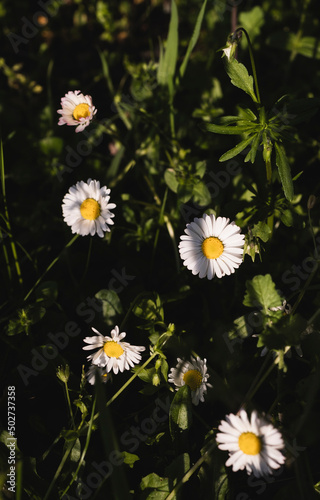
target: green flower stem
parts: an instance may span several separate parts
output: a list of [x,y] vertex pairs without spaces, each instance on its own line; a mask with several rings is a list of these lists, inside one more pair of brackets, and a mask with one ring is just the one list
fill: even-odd
[[255,85],[256,93],[257,98],[259,106],[261,106],[261,101],[259,88],[257,76],[255,63],[253,54],[253,50],[250,38],[247,32],[243,27],[239,27],[235,32],[235,34],[239,32],[240,31],[244,33],[246,37],[248,44],[250,60],[252,68],[253,76]]
[[61,256],[65,249],[71,246],[78,237],[80,235],[76,234],[66,245],[62,251],[60,253],[51,263],[40,277],[33,286],[24,298],[24,301],[26,301],[34,290],[39,284],[48,271],[54,266]]
[[64,384],[65,391],[68,407],[72,423],[73,428],[75,429],[75,425],[73,413],[70,399],[69,395],[68,384],[66,380],[65,379]]
[[166,498],[165,500],[172,500],[177,497],[176,496],[177,493],[181,488],[190,478],[197,470],[207,458],[211,452],[215,449],[217,445],[215,441],[214,441],[208,449],[198,460],[186,473]]
[[45,496],[42,500],[48,500],[48,499],[53,488],[57,480],[60,475],[64,465],[66,462],[71,452],[74,445],[75,439],[73,440],[68,442],[67,445],[65,452],[62,459],[50,484]]
[[312,280],[317,272],[319,267],[319,263],[317,261],[317,264],[315,268],[309,276],[303,288],[300,292],[296,301],[293,306],[291,311],[291,315],[293,315],[294,314],[304,295]]
[[[4,161],[2,140],[0,140],[0,153],[1,183],[3,199],[4,206],[5,220],[9,235],[11,249],[13,257],[19,284],[22,285],[23,281],[19,262],[16,249],[15,243],[12,237],[11,224],[10,226],[9,214],[6,199],[5,182],[5,178]],[[5,245],[3,247],[4,255],[8,273],[9,279],[10,281],[12,277],[11,271],[8,254]]]
[[260,378],[261,376],[264,372],[268,364],[271,357],[271,352],[269,351],[259,371],[251,385],[246,395],[242,404],[242,406],[244,406],[251,400],[253,396],[274,367],[275,366],[274,362],[269,368],[264,375]]
[[[159,354],[156,350],[141,366],[139,366],[135,373],[131,376],[123,386],[109,399],[106,404],[107,408],[130,384],[149,363]],[[98,415],[97,413],[94,418],[95,420],[98,416]]]
[[84,461],[89,445],[92,433],[93,424],[95,407],[96,405],[96,398],[95,396],[93,403],[90,420],[88,426],[88,430],[84,447],[76,470],[73,474],[73,476],[71,480],[64,491],[61,497],[62,498],[67,492],[70,488],[73,483],[77,478],[80,469]]

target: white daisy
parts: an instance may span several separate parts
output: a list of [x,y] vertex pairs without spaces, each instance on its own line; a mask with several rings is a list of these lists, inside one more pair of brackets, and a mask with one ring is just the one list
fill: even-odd
[[171,368],[168,378],[168,381],[176,386],[176,390],[185,385],[189,386],[191,390],[192,402],[194,405],[198,405],[199,401],[204,402],[204,394],[207,390],[207,387],[212,388],[211,384],[207,382],[209,375],[207,372],[206,359],[202,360],[198,357],[197,358],[191,357],[191,362],[177,358],[178,363],[175,368]]
[[180,236],[179,251],[184,264],[194,275],[199,274],[200,279],[206,276],[210,281],[215,275],[219,278],[234,273],[235,269],[239,267],[243,259],[244,235],[240,234],[240,228],[233,222],[229,223],[229,219],[224,217],[219,217],[216,219],[214,215],[210,215],[204,214],[203,218],[195,218],[193,222],[187,224],[185,231],[186,235]]
[[285,458],[280,450],[284,448],[284,442],[280,432],[276,429],[266,420],[258,415],[256,411],[252,411],[250,422],[246,412],[242,409],[238,415],[230,414],[226,416],[226,420],[223,420],[219,426],[220,433],[217,433],[216,440],[220,449],[229,451],[229,457],[225,466],[232,466],[233,471],[243,470],[245,467],[248,474],[252,474],[256,477],[266,476],[272,474],[272,469],[279,469],[281,465],[285,462]]
[[85,374],[88,382],[92,385],[96,384],[95,383],[96,375],[97,373],[99,377],[100,375],[100,380],[104,383],[108,382],[111,379],[112,375],[107,372],[105,368],[102,368],[92,364]]
[[72,233],[77,233],[83,236],[90,234],[93,236],[96,232],[102,238],[105,231],[110,231],[109,225],[115,224],[112,219],[115,215],[109,211],[117,206],[113,203],[108,203],[110,198],[110,190],[106,186],[100,187],[100,182],[95,180],[88,179],[87,183],[81,181],[70,188],[68,193],[64,196],[62,206],[63,216],[65,221],[72,229]]
[[83,341],[90,345],[82,347],[84,350],[99,349],[95,353],[88,356],[87,359],[93,364],[103,368],[109,373],[112,369],[115,374],[131,368],[136,364],[140,362],[142,356],[139,353],[145,350],[145,346],[133,346],[126,342],[122,342],[122,339],[126,336],[126,332],[119,333],[119,328],[117,325],[111,332],[111,337],[107,336],[104,336],[94,328],[91,329],[99,336],[87,337]]
[[58,113],[62,115],[59,120],[58,125],[62,125],[77,126],[75,130],[76,132],[80,132],[84,130],[89,124],[93,117],[97,111],[92,104],[92,98],[88,95],[85,96],[78,90],[74,91],[70,91],[61,99],[61,103],[62,109],[57,110]]

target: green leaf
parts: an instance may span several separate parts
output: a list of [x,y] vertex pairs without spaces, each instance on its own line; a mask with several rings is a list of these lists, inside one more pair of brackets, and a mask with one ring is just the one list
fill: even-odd
[[318,38],[314,37],[300,37],[300,35],[284,31],[274,33],[269,37],[267,41],[271,46],[290,51],[291,52],[300,54],[306,57],[311,58],[320,59],[320,49],[319,42]]
[[276,164],[278,168],[279,176],[281,181],[285,196],[289,200],[287,201],[292,201],[294,194],[293,184],[292,180],[290,167],[285,151],[284,147],[279,143],[275,142],[276,158]]
[[261,142],[261,131],[254,136],[254,138],[250,150],[244,160],[244,162],[248,162],[249,161],[253,164],[255,161],[257,151],[259,146]]
[[134,468],[133,467],[136,461],[140,460],[140,459],[137,455],[124,451],[122,453],[124,459],[124,463],[128,465],[129,465],[130,468]]
[[165,52],[164,56],[160,58],[157,75],[157,80],[160,85],[168,85],[169,89],[171,88],[176,66],[178,51],[178,13],[176,4],[175,0],[172,0],[171,5],[171,15],[168,35],[167,39]]
[[189,42],[187,50],[179,71],[180,78],[183,78],[189,59],[190,56],[198,40],[204,15],[207,2],[207,0],[204,0],[203,4],[197,18],[193,34]]
[[58,156],[61,154],[63,147],[63,140],[59,137],[47,137],[40,140],[39,143],[40,150],[46,155],[49,156]]
[[[239,15],[239,25],[243,27],[250,35],[250,40],[252,44],[254,40],[260,33],[260,29],[264,24],[264,10],[259,6],[255,6],[252,10],[245,12],[241,12]],[[247,42],[246,37],[242,37],[241,44],[244,48],[247,47]]]
[[164,173],[164,179],[167,185],[173,192],[177,193],[179,185],[179,183],[176,178],[176,175],[173,169],[172,168],[168,168]]
[[160,491],[169,493],[170,491],[168,478],[163,478],[159,476],[155,473],[152,473],[142,478],[140,485],[141,490],[144,490],[148,488],[157,489],[157,491]]
[[37,302],[41,302],[42,307],[48,307],[53,304],[56,300],[58,295],[58,286],[56,282],[54,281],[47,281],[42,283],[36,288],[35,293],[36,298]]
[[163,310],[161,304],[158,300],[155,302],[150,299],[143,299],[133,308],[133,313],[137,316],[149,321],[160,320],[160,321],[164,319]]
[[191,426],[192,422],[192,412],[190,388],[188,385],[184,385],[177,391],[174,397],[170,407],[169,414],[169,422],[170,432],[173,440],[179,432],[187,430]]
[[182,454],[175,458],[171,464],[165,468],[165,474],[170,477],[169,478],[173,480],[173,484],[174,486],[177,482],[179,480],[189,471],[190,467],[190,458],[188,453],[182,453]]
[[193,191],[193,201],[200,206],[205,206],[209,204],[211,200],[211,195],[209,189],[208,189],[206,184],[202,181],[200,181],[194,186]]
[[256,104],[258,101],[254,91],[253,82],[253,78],[248,72],[246,68],[243,64],[238,62],[237,60],[233,58],[229,62],[226,58],[226,70],[231,80],[231,83],[245,92],[249,95]]
[[256,130],[258,126],[253,124],[251,124],[248,121],[248,125],[241,125],[229,126],[213,124],[206,124],[206,130],[210,132],[221,134],[234,135],[240,135],[243,133],[245,133]]
[[95,297],[102,302],[102,314],[105,322],[109,325],[114,325],[114,318],[122,314],[123,310],[120,300],[116,292],[112,290],[107,289],[103,289],[96,293]]
[[222,155],[219,159],[220,162],[226,161],[236,156],[248,146],[253,140],[255,136],[252,135],[239,143],[233,148],[228,151]]
[[270,228],[266,222],[261,221],[257,224],[255,224],[252,230],[252,234],[257,237],[260,238],[263,242],[267,242],[270,238],[272,234],[272,232]]
[[270,315],[270,307],[277,307],[282,305],[282,300],[279,294],[276,290],[275,285],[270,274],[265,275],[258,275],[254,277],[251,281],[246,281],[246,291],[244,299],[243,304],[248,307],[253,307],[255,308],[260,306],[262,310],[265,315]]
[[81,439],[77,438],[73,446],[71,451],[70,458],[71,461],[76,463],[79,461],[81,454],[81,445],[80,440]]
[[293,315],[292,314],[283,316],[276,322],[274,322],[260,333],[259,338],[258,347],[265,346],[269,349],[278,350],[284,349],[285,347],[290,346],[299,345],[303,334],[307,327],[307,321],[298,314]]

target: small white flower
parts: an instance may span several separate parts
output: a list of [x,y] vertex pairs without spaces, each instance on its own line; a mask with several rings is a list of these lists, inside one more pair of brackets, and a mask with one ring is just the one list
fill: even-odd
[[168,381],[176,386],[176,390],[185,385],[189,386],[191,390],[192,402],[194,405],[198,405],[199,401],[204,402],[204,393],[206,393],[208,387],[210,388],[213,386],[208,382],[209,375],[207,372],[206,359],[201,360],[199,357],[195,358],[191,356],[191,362],[177,358],[178,363],[175,368],[171,368],[168,378]]
[[229,46],[223,49],[222,50],[224,54],[228,59],[229,61],[230,59],[232,47],[232,45],[229,45]]
[[107,372],[105,368],[102,368],[92,364],[85,374],[88,382],[92,385],[96,384],[95,383],[96,375],[97,373],[99,377],[100,375],[100,380],[104,383],[108,382],[111,379],[112,375]]
[[179,252],[185,266],[195,275],[199,274],[200,279],[206,277],[210,280],[216,275],[219,278],[234,273],[235,269],[239,267],[243,260],[244,235],[240,234],[240,228],[233,222],[229,223],[229,219],[224,217],[215,218],[215,216],[204,214],[203,218],[195,218],[193,222],[187,224],[185,231],[186,235],[180,236]]
[[271,475],[274,469],[279,469],[281,465],[285,463],[285,458],[280,450],[284,448],[284,442],[282,438],[281,433],[262,417],[259,417],[256,411],[252,411],[250,422],[246,411],[241,409],[238,415],[230,414],[226,416],[226,420],[222,420],[218,430],[222,431],[216,435],[216,440],[220,449],[229,451],[229,457],[226,462],[226,466],[232,466],[233,471],[243,470],[246,468],[247,474],[252,474],[256,477],[266,476]]
[[141,361],[141,352],[145,350],[145,346],[134,346],[121,340],[126,336],[126,332],[119,333],[119,327],[117,325],[111,332],[111,337],[107,336],[104,336],[94,328],[91,329],[99,336],[86,337],[83,341],[90,345],[82,347],[85,350],[98,349],[95,353],[88,356],[87,359],[94,365],[104,368],[108,373],[113,370],[116,375],[120,369],[120,373],[128,369]]
[[59,120],[58,125],[78,126],[75,130],[76,132],[80,132],[84,130],[89,124],[93,117],[97,111],[92,104],[92,98],[88,95],[85,96],[78,90],[74,91],[70,91],[61,99],[61,103],[62,109],[57,110],[58,113],[62,115]]
[[110,231],[109,225],[113,224],[112,218],[115,216],[110,210],[117,206],[113,203],[108,203],[110,199],[110,190],[106,186],[100,187],[100,182],[95,180],[88,179],[87,183],[81,181],[70,188],[68,193],[63,197],[62,209],[64,220],[72,229],[72,233],[76,233],[84,236],[89,234],[93,236],[96,232],[102,238],[105,231]]

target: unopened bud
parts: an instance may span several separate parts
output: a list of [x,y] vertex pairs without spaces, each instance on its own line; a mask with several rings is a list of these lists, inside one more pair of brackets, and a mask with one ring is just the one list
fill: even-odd
[[317,199],[314,195],[310,195],[308,199],[307,206],[308,210],[310,210],[315,206]]

